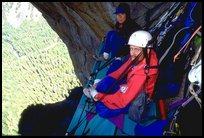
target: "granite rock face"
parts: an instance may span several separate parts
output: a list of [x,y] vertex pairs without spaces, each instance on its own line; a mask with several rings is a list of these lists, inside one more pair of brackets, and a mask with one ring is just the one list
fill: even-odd
[[[113,28],[116,18],[113,13],[119,2],[31,2],[42,14],[50,26],[59,36],[66,45],[67,47],[75,69],[75,73],[83,85],[85,85],[89,77],[94,61],[92,57],[93,54],[97,53],[100,42],[107,32]],[[131,11],[131,18],[133,19],[145,29],[154,25],[171,5],[174,2],[126,2],[130,5]]]

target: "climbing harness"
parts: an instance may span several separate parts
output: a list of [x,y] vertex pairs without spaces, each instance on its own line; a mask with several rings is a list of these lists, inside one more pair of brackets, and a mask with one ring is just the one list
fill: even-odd
[[[142,53],[141,51],[139,55],[138,53],[138,55],[127,67],[121,75],[119,79],[116,81],[115,82],[112,86],[113,87],[110,87],[108,91],[111,91],[117,83],[119,83],[125,76],[127,72],[128,70],[129,72],[129,70],[133,63],[134,65],[136,62],[142,54]],[[81,120],[82,115],[83,111],[80,116],[80,118],[77,123],[76,126],[73,127],[71,131],[67,132],[66,136],[67,135],[71,135],[74,134],[78,127],[79,128],[89,116],[89,114],[84,116]],[[93,99],[91,99],[87,98],[86,104],[92,104],[91,105],[91,106],[88,112],[92,112],[95,111],[95,107]],[[106,95],[103,95],[105,96],[101,97],[102,100]],[[85,108],[86,105],[83,107]],[[85,126],[84,131],[86,128]],[[84,109],[83,110],[84,112]]]
[[[182,17],[183,13],[184,13],[187,6],[187,2],[185,3],[178,2],[174,2],[166,13],[165,12],[159,21],[154,27],[149,29],[149,32],[154,33],[157,31],[158,34],[153,36],[156,36],[157,40],[157,44],[156,45],[157,47],[161,47],[161,45],[168,32],[179,22]],[[84,105],[80,105],[84,107],[77,113],[77,119],[74,120],[70,127],[67,131],[66,135],[76,135],[80,133],[80,135],[84,135],[93,134],[92,129],[92,123],[89,124],[89,122],[88,118],[90,118],[93,114],[96,115],[95,107],[95,103],[93,100],[86,97],[82,97],[85,98],[85,103],[83,100]],[[197,87],[199,83],[195,83],[195,81],[189,85],[187,97],[190,97],[184,99],[180,103],[179,107],[175,113],[170,125],[170,127],[168,131],[164,131],[163,135],[181,135],[178,124],[176,121],[178,113],[179,115],[180,108],[185,107],[188,103],[194,99],[198,102],[198,103],[201,108],[201,100],[198,96],[198,95],[201,91],[201,89],[198,90],[194,89],[195,84]],[[158,68],[159,66],[163,61],[170,50],[173,46],[175,42],[175,40],[181,32],[188,31],[192,31],[189,29],[194,28],[190,25],[182,28],[180,26],[179,29],[174,36],[172,41],[170,45],[165,51],[163,55],[161,57],[159,61],[158,66],[149,66],[150,59],[151,57],[146,56],[146,66],[144,66],[144,70],[146,75],[148,74],[150,68],[151,69]],[[97,76],[99,72],[112,63],[115,59],[116,58],[111,58],[106,62],[102,65],[98,64],[97,62],[98,68],[93,71],[90,75],[89,80],[89,84],[90,86]],[[108,91],[112,91],[112,90],[119,82],[123,80],[127,73],[131,68],[131,66],[136,63],[132,62],[124,71],[120,76],[109,89]],[[111,127],[115,131],[110,133],[115,135],[118,134],[128,135],[133,134],[128,131],[123,129],[119,130],[118,126],[113,126],[115,127]],[[200,61],[196,64],[197,59],[191,61],[192,69],[195,69],[199,67],[197,66],[201,66],[201,61]],[[190,38],[185,44],[182,48],[181,51],[185,52],[192,38]],[[191,16],[192,12],[195,8],[196,4],[195,3],[190,11],[190,16],[188,15],[190,19],[190,21],[194,22],[193,18]],[[195,78],[195,73],[190,75],[189,71],[189,75],[192,80],[194,76]],[[148,49],[144,49],[143,52],[145,56],[145,52]],[[200,54],[201,49],[201,45],[198,51],[199,51]],[[197,57],[198,59],[198,55],[195,55],[195,58]],[[94,125],[97,125],[98,121],[96,124],[94,121]],[[164,115],[163,119],[166,119]],[[104,122],[107,120],[101,120]],[[96,117],[98,119],[102,119],[97,117]],[[131,123],[127,125],[132,125]],[[77,131],[81,131],[79,132],[77,134]],[[95,121],[97,120],[92,120]],[[99,130],[102,131],[104,130]]]

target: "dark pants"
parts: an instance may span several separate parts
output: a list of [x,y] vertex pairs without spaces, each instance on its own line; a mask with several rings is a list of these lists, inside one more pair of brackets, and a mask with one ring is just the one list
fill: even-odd
[[[111,56],[111,58],[115,57],[117,52],[124,46],[126,42],[125,40],[117,31],[113,30],[111,31],[109,31],[106,36],[104,52],[109,53]],[[113,72],[119,68],[123,63],[123,61],[119,60],[114,60],[107,72],[106,75],[107,75]]]

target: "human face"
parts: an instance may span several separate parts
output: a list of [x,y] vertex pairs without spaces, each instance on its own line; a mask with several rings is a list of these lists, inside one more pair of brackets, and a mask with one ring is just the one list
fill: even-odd
[[118,23],[119,22],[120,23],[124,23],[126,19],[126,15],[127,14],[123,13],[124,14],[120,13],[116,15]]
[[[140,52],[142,52],[143,49],[141,47],[130,45],[130,52],[131,60],[133,60],[137,57]],[[139,59],[140,61],[143,57],[143,54]]]

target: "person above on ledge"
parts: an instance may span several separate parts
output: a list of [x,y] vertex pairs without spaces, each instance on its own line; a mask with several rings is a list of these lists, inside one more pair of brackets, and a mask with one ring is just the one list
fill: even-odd
[[100,57],[96,57],[96,55],[93,56],[94,59],[98,61],[105,61],[109,59],[110,58],[116,57],[111,66],[107,72],[106,75],[116,70],[124,63],[121,59],[121,57],[117,57],[117,52],[121,50],[123,53],[124,49],[120,50],[127,44],[129,38],[132,33],[138,30],[140,30],[142,29],[135,21],[130,18],[130,8],[128,4],[126,3],[120,3],[115,12],[113,13],[116,14],[117,20],[117,21],[115,24],[115,28],[107,33],[106,37],[105,38],[104,49],[103,56]]

